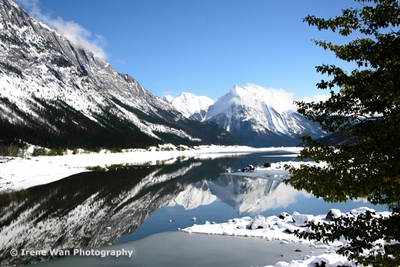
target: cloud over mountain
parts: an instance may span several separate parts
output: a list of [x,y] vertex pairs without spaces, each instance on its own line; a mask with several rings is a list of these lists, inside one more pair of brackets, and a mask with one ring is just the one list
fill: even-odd
[[105,45],[105,38],[102,36],[97,34],[93,34],[88,30],[83,27],[77,23],[73,21],[64,21],[60,16],[56,19],[52,18],[51,15],[43,14],[40,8],[39,1],[37,0],[17,0],[16,2],[24,7],[29,12],[32,17],[48,26],[64,36],[72,42],[75,46],[81,47],[90,51],[95,55],[105,60],[107,57],[106,53],[103,48]]

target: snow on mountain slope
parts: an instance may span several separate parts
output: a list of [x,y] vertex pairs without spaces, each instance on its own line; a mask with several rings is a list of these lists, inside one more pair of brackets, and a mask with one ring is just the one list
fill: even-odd
[[253,84],[248,84],[242,87],[236,85],[226,94],[215,101],[208,98],[194,95],[190,93],[182,93],[178,98],[164,97],[165,102],[170,103],[186,117],[198,120],[215,122],[229,132],[244,144],[257,147],[268,146],[290,146],[295,145],[299,142],[298,137],[305,134],[311,134],[312,136],[319,137],[324,135],[317,125],[312,123],[296,112],[296,107],[293,102],[292,95],[284,90],[269,89]]
[[314,124],[307,120],[295,111],[296,109],[293,103],[292,95],[283,90],[269,89],[252,84],[248,84],[242,87],[236,85],[226,94],[220,98],[208,109],[205,120],[215,122],[231,133],[242,142],[254,146],[287,145],[295,145],[298,141],[297,137],[304,134],[308,134],[320,136],[324,133]]
[[[290,114],[294,112],[295,107],[292,103],[288,101],[288,94],[282,90],[278,91],[274,89],[267,89],[253,85],[249,85],[242,87],[235,85],[229,92],[218,100],[208,111],[206,119],[209,120],[220,114],[226,114],[227,118],[237,117],[242,119],[242,121],[254,121],[254,130],[263,131],[264,128],[276,133],[288,134],[297,129],[289,129],[287,126],[287,120]],[[230,120],[228,120],[225,125],[226,129],[230,129],[231,125],[229,124]]]
[[242,105],[250,107],[254,109],[259,109],[261,104],[266,104],[278,111],[285,111],[290,110],[295,111],[296,109],[295,105],[293,104],[292,95],[288,93],[283,90],[269,89],[256,85],[252,84],[248,84],[242,87],[236,85],[226,94],[217,100],[216,105],[208,112],[207,116],[208,118],[218,114],[229,108],[232,105]]
[[195,119],[200,121],[204,120],[205,115],[208,109],[215,101],[205,96],[197,96],[191,93],[186,92],[182,92],[176,99],[170,96],[164,97],[164,100],[171,104],[178,110],[187,118]]
[[168,103],[171,104],[174,99],[174,97],[170,95],[167,95],[163,97],[163,100]]
[[[86,51],[79,47],[74,47],[67,39],[32,19],[20,7],[13,5],[8,5],[8,0],[2,0],[2,25],[8,25],[2,28],[2,47],[6,48],[1,54],[1,65],[15,63],[14,69],[20,69],[21,74],[19,78],[14,76],[11,80],[7,72],[2,72],[2,84],[5,89],[2,93],[3,96],[8,97],[15,101],[22,100],[33,96],[47,100],[56,98],[64,101],[78,111],[82,111],[90,116],[90,109],[100,111],[98,106],[105,106],[109,100],[105,98],[105,92],[135,107],[147,112],[152,110],[152,106],[139,99],[144,98],[154,104],[168,108],[155,98],[128,75],[119,74],[108,64],[88,51]],[[18,45],[23,47],[22,51],[17,51]],[[23,105],[28,106],[26,102],[20,101]],[[25,83],[29,79],[29,86]],[[16,89],[11,92],[10,87]]]

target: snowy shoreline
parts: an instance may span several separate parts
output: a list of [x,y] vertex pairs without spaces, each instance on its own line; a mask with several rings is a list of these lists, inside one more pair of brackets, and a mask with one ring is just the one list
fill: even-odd
[[[186,233],[214,235],[239,236],[253,238],[260,238],[269,241],[280,241],[283,250],[285,249],[284,245],[289,244],[308,244],[312,250],[311,254],[307,254],[301,255],[303,259],[293,260],[289,262],[280,261],[273,265],[267,265],[267,267],[297,267],[320,266],[332,267],[341,266],[347,266],[351,267],[358,266],[353,262],[349,261],[347,258],[336,253],[336,251],[339,247],[344,246],[348,243],[345,239],[337,240],[331,243],[325,243],[298,238],[294,234],[294,230],[305,231],[309,229],[304,225],[310,221],[328,223],[333,219],[342,216],[356,216],[367,211],[373,212],[378,216],[389,216],[390,212],[375,212],[375,210],[365,207],[361,207],[344,214],[339,209],[332,209],[325,214],[319,215],[302,214],[295,212],[291,215],[287,213],[283,212],[279,216],[273,216],[265,217],[261,215],[257,215],[252,218],[247,216],[240,218],[234,218],[222,223],[216,223],[207,221],[203,224],[198,224],[179,230]],[[322,251],[322,254],[317,256],[313,255],[317,251]],[[295,254],[295,251],[285,251],[285,253],[290,253]]]
[[67,177],[76,174],[88,171],[87,167],[99,166],[103,168],[115,164],[140,165],[156,165],[161,163],[166,164],[175,162],[178,158],[185,157],[208,158],[212,159],[225,156],[228,154],[245,154],[261,152],[283,152],[297,154],[301,148],[295,147],[279,147],[257,148],[242,146],[213,146],[201,146],[181,151],[172,146],[166,146],[170,149],[160,149],[155,148],[148,150],[136,150],[132,149],[125,152],[117,153],[111,153],[107,151],[102,151],[98,153],[73,154],[70,150],[67,155],[59,156],[43,156],[19,158],[11,157],[6,157],[0,158],[0,193],[6,191],[26,189],[35,186],[50,183]]

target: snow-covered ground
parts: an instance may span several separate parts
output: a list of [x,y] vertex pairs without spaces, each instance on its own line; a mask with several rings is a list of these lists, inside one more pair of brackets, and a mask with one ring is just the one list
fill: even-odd
[[87,171],[87,167],[99,166],[105,168],[114,164],[119,164],[136,165],[141,164],[154,165],[162,163],[165,164],[173,162],[182,157],[215,158],[226,156],[226,154],[243,154],[261,152],[285,151],[289,153],[297,153],[300,149],[295,147],[289,148],[290,147],[281,148],[277,147],[263,148],[255,148],[243,146],[202,146],[182,151],[177,150],[176,147],[170,146],[171,151],[165,147],[143,150],[133,149],[120,153],[111,153],[106,151],[102,151],[98,153],[85,153],[73,155],[71,150],[68,155],[58,156],[44,156],[20,158],[11,158],[13,157],[0,158],[0,191],[24,189],[34,186],[53,182],[69,176],[75,174]]
[[[328,223],[331,221],[326,217],[329,212],[333,219],[343,215],[339,209],[331,209],[327,214],[318,215],[302,214],[295,212],[291,214],[283,212],[279,216],[272,216],[266,217],[259,215],[252,218],[247,216],[245,217],[231,219],[223,223],[218,223],[206,221],[204,224],[194,224],[193,226],[180,230],[189,233],[194,233],[214,235],[241,236],[262,238],[268,241],[278,240],[282,246],[282,250],[286,253],[291,253],[285,250],[285,244],[294,243],[309,244],[312,252],[309,254],[302,254],[303,259],[293,260],[289,262],[280,261],[270,267],[305,267],[324,266],[328,267],[345,266],[358,266],[351,262],[345,257],[338,255],[335,251],[340,247],[347,244],[347,241],[343,239],[330,243],[325,243],[298,238],[292,233],[296,230],[302,231],[307,230],[304,223],[311,221]],[[352,210],[345,215],[354,216],[363,213],[368,210],[372,212],[376,212],[368,207],[362,207]],[[377,212],[378,215],[389,216],[389,212]],[[313,255],[317,251],[323,251],[323,254],[317,256]]]

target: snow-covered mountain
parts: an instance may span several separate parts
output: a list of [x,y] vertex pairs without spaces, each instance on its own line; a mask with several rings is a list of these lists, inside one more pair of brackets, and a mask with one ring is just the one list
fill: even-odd
[[234,138],[217,125],[187,119],[172,106],[161,99],[154,96],[129,75],[119,73],[109,64],[89,51],[74,44],[60,34],[32,18],[19,6],[9,0],[0,0],[0,139],[7,143],[20,139],[33,143],[50,146],[55,146],[124,147],[128,146],[141,147],[163,143],[186,144],[218,143],[223,144],[235,143]]
[[164,96],[164,100],[174,106],[178,110],[187,118],[195,119],[201,121],[205,119],[206,113],[208,109],[215,101],[206,96],[197,96],[191,93],[187,92],[182,92],[176,99],[171,96]]
[[[319,137],[324,135],[317,125],[307,120],[297,112],[290,94],[282,90],[269,89],[252,84],[248,84],[242,87],[235,85],[228,93],[221,97],[212,105],[208,109],[204,120],[214,122],[218,124],[228,131],[240,141],[244,144],[259,147],[266,146],[295,145],[299,142],[298,137],[308,133],[314,137]],[[185,108],[179,107],[178,110],[182,110]]]

